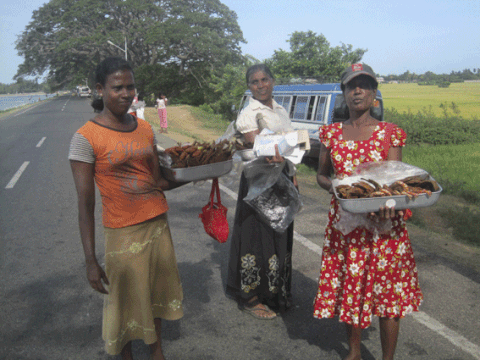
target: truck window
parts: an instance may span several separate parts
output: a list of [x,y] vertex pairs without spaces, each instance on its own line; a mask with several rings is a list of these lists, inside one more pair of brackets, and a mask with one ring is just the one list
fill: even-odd
[[291,110],[291,119],[294,120],[301,121],[305,121],[308,112],[309,96],[295,96],[293,97],[294,103]]
[[324,123],[325,117],[325,113],[327,101],[327,97],[326,95],[322,95],[317,97],[317,105],[315,113],[314,121]]
[[310,96],[310,99],[308,107],[308,111],[307,115],[306,120],[311,121],[312,119],[312,114],[315,103],[316,97],[314,96]]
[[289,96],[281,95],[275,95],[277,96],[273,96],[274,100],[280,105],[284,107],[288,114],[290,107],[290,103],[292,96],[288,95]]

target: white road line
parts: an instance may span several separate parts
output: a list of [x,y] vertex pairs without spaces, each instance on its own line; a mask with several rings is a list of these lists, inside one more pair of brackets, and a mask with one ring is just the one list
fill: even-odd
[[239,199],[238,198],[238,195],[227,187],[219,183],[219,185],[220,189],[224,191],[226,193],[232,198],[235,200]]
[[[449,341],[455,346],[470,354],[477,359],[480,360],[480,347],[454,331],[448,328],[430,316],[423,312],[416,312],[412,314],[415,320],[442,336]],[[322,256],[322,248],[296,232],[294,232],[294,240],[300,243],[310,250]],[[238,195],[224,185],[219,184],[221,190],[231,197],[236,200],[238,199]]]
[[480,347],[470,342],[470,341],[454,331],[448,328],[433,318],[429,316],[423,312],[416,312],[412,314],[415,319],[422,324],[435,332],[441,335],[455,346],[470,354],[477,359],[480,359]]
[[63,107],[61,111],[63,112],[64,111],[66,106],[68,103],[70,99],[70,97],[69,97]]
[[37,148],[41,147],[41,146],[46,139],[46,137],[43,137],[36,146]]
[[312,242],[306,238],[294,231],[294,240],[299,242],[310,250],[316,253],[321,256],[323,252],[322,247]]
[[12,116],[16,117],[25,113],[35,108],[41,104],[39,103],[36,104],[31,106],[19,112]]
[[29,165],[29,161],[25,161],[10,181],[5,188],[6,189],[10,189],[14,187],[16,183],[19,179],[22,174],[25,170],[28,165]]

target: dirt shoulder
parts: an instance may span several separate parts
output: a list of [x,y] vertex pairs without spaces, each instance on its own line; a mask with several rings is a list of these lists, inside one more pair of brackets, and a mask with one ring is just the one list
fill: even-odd
[[[183,105],[177,106],[168,106],[167,109],[168,132],[166,135],[170,138],[178,142],[184,143],[185,142],[191,142],[198,138],[205,141],[212,141],[217,139],[222,133],[221,131],[217,132],[203,128],[201,122],[196,119],[189,110],[191,106]],[[154,127],[159,129],[160,127],[158,114],[156,109],[152,107],[145,108],[145,117],[147,121],[151,123]]]
[[[416,216],[421,216],[424,227],[417,226],[411,223],[408,225],[412,246],[426,253],[429,257],[453,264],[458,264],[462,267],[480,274],[480,248],[466,244],[455,239],[452,233],[438,213],[438,208],[447,204],[459,200],[451,196],[442,195],[436,205],[432,207],[421,209]],[[213,141],[223,134],[224,128],[217,131],[202,128],[202,123],[191,114],[189,106],[171,106],[167,107],[168,129],[167,136],[178,142],[191,142],[196,138],[206,141]],[[299,185],[302,196],[307,198],[307,202],[311,204],[329,204],[331,196],[316,184],[315,176],[298,174]],[[146,118],[154,127],[159,128],[158,114],[155,108],[147,108],[145,112]]]

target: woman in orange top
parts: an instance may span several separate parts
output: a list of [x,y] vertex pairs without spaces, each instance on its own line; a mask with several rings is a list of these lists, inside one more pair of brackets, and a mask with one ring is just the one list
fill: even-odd
[[[176,320],[183,316],[182,304],[183,294],[166,214],[168,207],[163,191],[181,185],[164,180],[160,174],[154,132],[148,123],[127,113],[135,95],[134,72],[127,62],[120,58],[108,58],[100,63],[96,71],[96,89],[101,98],[91,104],[99,113],[76,132],[71,141],[69,157],[78,196],[79,220],[80,232],[86,260],[87,277],[92,288],[106,296],[103,317],[103,334],[107,353],[114,355],[120,353],[123,359],[132,359],[131,340],[142,339],[150,346],[153,360],[164,359],[161,346],[161,319]],[[95,254],[94,214],[95,202],[95,182],[98,187],[102,198],[103,218],[105,237],[105,271],[100,267]]]

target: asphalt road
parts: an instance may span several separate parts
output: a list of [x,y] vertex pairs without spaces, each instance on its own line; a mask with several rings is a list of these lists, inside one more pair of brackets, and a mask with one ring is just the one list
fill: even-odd
[[[11,360],[36,359],[115,359],[105,354],[101,337],[102,295],[95,293],[86,282],[84,261],[77,224],[76,195],[67,157],[71,135],[94,114],[87,100],[64,96],[0,118],[0,340],[0,359]],[[235,302],[225,297],[224,290],[229,249],[229,243],[219,244],[205,234],[198,215],[208,199],[210,182],[187,185],[166,193],[170,207],[169,218],[185,295],[184,306],[185,316],[181,321],[163,323],[164,347],[167,359],[217,360],[296,359],[342,359],[347,353],[344,326],[336,320],[317,320],[312,317],[312,305],[320,266],[322,236],[329,203],[323,195],[307,192],[303,195],[304,209],[297,217],[294,249],[293,296],[295,307],[290,312],[272,321],[261,321],[239,311]],[[396,359],[468,360],[480,359],[480,274],[457,259],[448,259],[420,246],[415,246],[415,253],[425,300],[420,313],[402,319]],[[381,359],[378,320],[363,335],[363,360]],[[222,201],[228,208],[229,222],[233,223],[238,177],[222,179]],[[99,199],[97,205],[97,251],[99,259],[104,258]],[[139,340],[134,345],[135,359],[148,359],[148,349]],[[159,142],[167,147],[175,142],[158,133]]]

